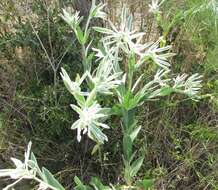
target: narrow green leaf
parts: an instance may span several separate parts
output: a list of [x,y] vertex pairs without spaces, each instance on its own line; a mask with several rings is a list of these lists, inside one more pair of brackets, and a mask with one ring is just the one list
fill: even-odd
[[43,178],[45,181],[46,182],[57,190],[65,190],[65,189],[54,177],[50,172],[50,171],[43,167],[42,170],[43,176],[44,176]]
[[77,101],[77,102],[81,107],[85,105],[85,100],[84,96],[81,95],[77,93],[75,93],[74,96]]
[[92,155],[93,155],[99,150],[100,146],[100,144],[96,144],[93,148],[91,154]]
[[84,35],[83,41],[84,39],[84,44],[87,42],[91,31],[91,29],[89,28]]
[[31,154],[31,160],[34,164],[34,167],[36,167],[38,175],[42,178],[43,178],[43,174],[40,169],[38,165],[37,159],[36,158],[33,152]]
[[160,96],[165,96],[170,95],[173,91],[174,93],[174,89],[170,87],[165,87],[161,88],[161,89],[159,93]]
[[93,27],[94,30],[100,33],[107,34],[113,34],[113,31],[109,29],[100,27]]
[[93,53],[90,53],[86,58],[85,63],[86,65],[85,66],[87,69],[87,71],[91,71],[92,61],[95,55],[94,51]]
[[91,179],[90,185],[91,184],[95,189],[96,190],[111,190],[111,188],[102,184],[102,183],[98,178],[94,177]]
[[135,129],[133,131],[130,135],[130,137],[132,141],[133,142],[137,136],[140,130],[141,130],[141,126],[140,126]]
[[91,133],[91,134],[94,138],[96,140],[100,143],[102,144],[105,142],[103,141],[108,141],[108,139],[106,135],[100,130],[102,129],[100,129],[96,126],[92,125],[90,129]]
[[82,185],[82,183],[78,177],[76,175],[74,178],[74,183],[75,181],[76,185]]
[[144,159],[144,157],[142,156],[140,157],[132,163],[131,168],[131,172],[130,173],[131,177],[133,177],[137,174],[143,163]]
[[76,29],[75,33],[78,40],[80,44],[84,45],[85,44],[85,40],[84,35],[80,27],[78,26]]
[[76,176],[74,178],[74,182],[76,183],[76,187],[73,189],[78,190],[93,190],[91,188],[83,184],[80,179]]
[[132,141],[129,135],[124,135],[123,142],[124,157],[125,160],[128,161],[129,161],[132,155]]
[[124,124],[125,131],[129,131],[128,130],[132,125],[134,122],[135,111],[134,110],[130,110],[122,109],[123,120],[123,124]]

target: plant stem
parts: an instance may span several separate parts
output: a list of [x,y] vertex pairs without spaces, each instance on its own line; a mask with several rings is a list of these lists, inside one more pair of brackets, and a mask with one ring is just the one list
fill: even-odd
[[[86,61],[86,49],[85,44],[81,44],[82,46],[82,56],[83,62],[82,60],[83,63],[84,71],[86,71],[90,69],[90,67],[89,69]],[[87,20],[84,33],[84,36],[87,40],[88,35],[87,37],[88,34],[87,34],[89,26],[91,19],[90,15],[89,15]]]
[[132,178],[130,175],[130,170],[131,158],[133,154],[132,147],[133,149],[133,143],[131,139],[130,135],[134,128],[135,112],[132,108],[132,110],[129,110],[123,109],[123,113],[122,111],[123,117],[122,121],[123,125],[123,145],[124,163],[124,177],[127,184],[131,186],[132,184]]
[[84,44],[82,44],[82,52],[81,50],[82,57],[82,61],[84,72],[86,72],[88,68],[87,69],[86,58],[86,48]]
[[55,105],[57,105],[57,73],[56,68],[53,72],[53,79],[54,85],[53,94],[54,92]]

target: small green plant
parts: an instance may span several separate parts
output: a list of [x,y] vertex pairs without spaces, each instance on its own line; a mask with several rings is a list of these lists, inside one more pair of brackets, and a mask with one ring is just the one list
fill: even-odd
[[[102,10],[105,5],[102,4],[96,5],[94,0],[93,0],[89,15],[84,29],[79,26],[83,18],[79,16],[79,12],[71,13],[64,10],[62,17],[73,30],[78,40],[82,47],[84,73],[77,75],[74,81],[71,80],[66,71],[62,68],[61,76],[67,89],[74,97],[77,104],[71,104],[72,109],[77,112],[79,118],[72,124],[71,129],[77,129],[77,139],[79,143],[83,135],[87,134],[89,138],[96,142],[93,153],[102,145],[109,140],[103,130],[110,128],[106,122],[112,115],[116,115],[120,120],[123,138],[122,142],[123,152],[123,177],[125,184],[118,187],[110,186],[104,186],[98,179],[93,178],[89,186],[85,185],[75,176],[76,190],[88,190],[93,189],[97,190],[132,189],[148,189],[152,184],[152,180],[145,179],[139,180],[135,180],[144,160],[144,150],[142,146],[138,150],[134,147],[137,136],[140,132],[141,128],[137,123],[136,115],[139,107],[148,101],[156,101],[163,96],[167,96],[173,93],[180,93],[185,94],[195,100],[198,98],[198,93],[201,87],[201,75],[195,74],[189,76],[186,74],[180,74],[175,77],[170,74],[170,65],[169,60],[174,54],[170,52],[171,46],[162,43],[162,37],[155,42],[142,43],[144,33],[136,32],[133,27],[133,18],[125,7],[122,9],[120,25],[113,24],[111,21],[106,19],[106,14]],[[25,175],[19,175],[17,182],[24,178],[29,178],[40,182],[41,186],[44,185],[41,189],[51,188],[52,189],[64,189],[50,174],[47,170],[39,170],[35,161],[28,161],[28,156],[26,164],[22,165],[23,170],[19,170],[21,173],[25,171]],[[94,26],[90,26],[90,21],[95,18],[105,19],[109,24],[110,28]],[[92,37],[90,36],[92,28],[101,35],[99,43],[99,47],[92,47]],[[144,75],[143,70],[148,64],[152,65],[152,71],[154,75],[150,77],[149,81],[144,80]],[[161,4],[154,0],[150,7],[152,12],[159,13],[158,9]],[[112,97],[114,105],[110,106],[105,103],[107,97]],[[8,175],[13,178],[12,174],[5,172],[8,170],[0,170],[0,176],[4,176]],[[97,67],[93,67],[94,55],[98,58],[95,60]],[[40,175],[41,179],[35,178],[36,174]],[[48,173],[49,180],[45,177]],[[7,172],[17,171],[16,169]]]
[[31,151],[31,147],[32,143],[30,142],[29,141],[28,147],[24,155],[25,159],[23,162],[20,160],[15,158],[11,158],[12,161],[16,167],[15,169],[4,169],[0,170],[0,177],[8,177],[8,176],[12,179],[16,179],[14,180],[16,181],[2,189],[7,190],[12,188],[14,186],[19,182],[25,179],[29,179],[34,180],[39,183],[39,190],[44,190],[49,188],[55,190],[64,190],[64,188],[53,176],[49,171],[45,168],[40,169],[38,165],[37,161],[34,155]]

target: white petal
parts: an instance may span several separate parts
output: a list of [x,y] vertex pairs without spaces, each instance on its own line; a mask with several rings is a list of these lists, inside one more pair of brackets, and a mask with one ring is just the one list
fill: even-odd
[[17,169],[1,169],[0,172],[0,177],[6,177],[11,175],[11,173],[12,173]]

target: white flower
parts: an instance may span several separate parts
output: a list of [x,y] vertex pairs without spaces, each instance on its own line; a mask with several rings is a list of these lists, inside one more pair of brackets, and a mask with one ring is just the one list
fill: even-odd
[[74,82],[72,81],[71,80],[69,76],[65,70],[66,69],[62,68],[61,69],[62,72],[60,74],[66,87],[71,94],[73,95],[77,94],[85,96],[89,95],[88,94],[87,92],[81,92],[81,90],[80,86],[86,77],[87,75],[87,73],[84,74],[79,81]]
[[[21,161],[15,158],[11,158],[12,161],[16,167],[15,169],[1,169],[0,172],[0,177],[5,177],[9,176],[11,179],[15,179],[17,180],[13,183],[4,188],[4,190],[6,190],[12,187],[22,180],[23,179],[33,179],[36,175],[36,168],[34,167],[34,163],[29,159],[30,157],[30,152],[32,143],[30,142],[29,142],[27,150],[25,153],[25,158],[24,162]],[[30,166],[31,163],[31,168]]]
[[119,67],[119,62],[123,60],[122,59],[119,55],[119,47],[116,47],[107,45],[107,42],[103,40],[102,43],[103,47],[99,49],[95,48],[93,48],[93,51],[97,52],[96,53],[95,55],[97,58],[96,62],[97,61],[101,60],[103,62],[109,62],[109,61],[113,64],[113,68],[114,72],[121,72],[120,65]]
[[[42,172],[40,169],[37,163],[37,161],[33,153],[31,153],[31,147],[32,143],[30,141],[28,144],[27,150],[24,155],[25,159],[24,162],[21,161],[15,158],[11,158],[11,159],[16,167],[15,169],[0,169],[0,177],[5,177],[9,176],[11,179],[15,179],[16,181],[2,189],[5,190],[13,189],[14,188],[11,188],[24,179],[29,179],[34,180],[39,183],[39,187],[38,190],[45,190],[49,188],[49,189],[58,190],[56,189],[64,190],[63,186],[60,184],[46,168],[42,168]],[[55,184],[53,183],[55,180]]]
[[[132,18],[131,13],[130,15],[125,7],[122,9],[121,18],[121,23],[119,27],[117,27],[112,23],[109,20],[109,23],[111,27],[111,29],[109,29],[98,27],[94,27],[95,30],[106,35],[103,39],[103,42],[107,45],[114,45],[120,48],[126,53],[128,54],[133,51],[133,52],[137,53],[143,46],[142,47],[139,43],[144,35],[144,33],[138,33],[134,30],[132,30]],[[134,42],[135,40],[136,42],[136,43]]]
[[106,55],[105,54],[101,49],[93,48],[91,49],[96,52],[95,56],[98,58],[97,61],[101,59],[105,59]]
[[171,79],[163,79],[164,76],[168,73],[169,73],[170,70],[167,70],[161,69],[157,71],[154,77],[154,82],[158,83],[160,86],[166,86],[167,84]]
[[174,84],[173,88],[177,88],[177,89],[181,88],[185,86],[185,79],[189,76],[186,74],[181,74],[183,75],[178,75],[177,77],[172,80],[174,80]]
[[162,4],[165,0],[162,0],[159,4],[159,0],[152,0],[152,2],[153,3],[149,4],[149,9],[150,7],[149,12],[155,13],[159,13],[160,12],[159,9]]
[[169,70],[170,65],[167,59],[170,57],[174,56],[176,54],[172,53],[164,53],[167,51],[171,49],[171,47],[170,45],[163,47],[159,47],[159,46],[161,39],[159,39],[159,40],[151,45],[145,53],[144,56],[142,53],[141,56],[145,58],[150,57],[155,63],[161,67],[166,70]]
[[193,96],[197,95],[202,86],[201,84],[202,80],[201,81],[202,76],[197,73],[195,74],[194,74],[189,77],[187,76],[189,75],[185,74],[180,75],[173,79],[174,80],[174,84],[173,88],[181,90],[183,90],[184,93],[188,95]]
[[94,84],[97,92],[103,94],[112,94],[112,92],[111,91],[117,88],[123,82],[122,79],[122,72],[114,72],[114,67],[112,62],[108,60],[104,60],[102,61],[101,61],[98,67],[94,73],[94,77],[91,78],[91,80]]
[[106,94],[114,94],[110,91],[114,89],[115,89],[124,81],[116,79],[122,75],[122,73],[115,73],[115,74],[108,76],[109,77],[105,76],[97,77],[93,78],[93,80],[95,84],[96,88],[99,93]]
[[61,16],[65,22],[71,26],[75,31],[76,29],[82,20],[82,17],[79,16],[79,12],[77,11],[73,14],[72,14],[68,12],[64,9],[63,10],[63,14]]
[[[217,17],[218,15],[218,2],[216,0],[212,0],[210,1],[208,2],[210,3],[206,2],[208,4],[206,5],[210,10],[211,8],[213,12]],[[205,9],[205,6],[204,7]]]
[[[167,70],[170,66],[167,59],[175,54],[171,53],[166,53],[171,47],[172,46],[159,47],[162,39],[161,38],[156,42],[153,43],[151,42],[143,44],[140,43],[144,35],[144,33],[137,32],[134,30],[132,30],[132,16],[129,15],[127,9],[124,7],[122,10],[120,27],[117,27],[109,21],[109,23],[111,27],[111,29],[104,28],[98,27],[94,27],[95,30],[106,35],[102,40],[105,47],[111,47],[107,49],[113,49],[111,50],[110,50],[109,54],[113,55],[114,53],[112,50],[115,49],[118,53],[120,49],[127,54],[131,54],[134,53],[138,56],[141,57],[136,65],[137,69],[147,58],[150,58],[157,64],[161,67]],[[101,59],[105,57],[105,54],[101,51],[97,51],[97,56]]]
[[103,142],[108,140],[108,139],[106,135],[102,133],[101,129],[98,128],[100,127],[105,128],[109,128],[109,126],[101,122],[107,115],[103,113],[106,109],[101,107],[97,102],[95,102],[90,106],[85,106],[81,108],[75,105],[71,105],[72,109],[76,111],[79,115],[79,119],[72,125],[71,129],[77,129],[77,139],[79,143],[81,140],[81,133],[84,134],[86,134],[86,132],[91,139],[99,141],[101,143],[105,143]]
[[187,79],[185,83],[185,91],[183,91],[187,94],[192,96],[197,94],[198,93],[202,86],[201,84],[202,80],[201,81],[202,76],[197,73],[195,74],[194,74]]
[[113,61],[117,61],[118,58],[118,60],[120,59],[116,56],[115,58],[115,54],[118,52],[116,52],[116,48],[110,48],[107,44],[106,46],[107,42],[104,41],[102,42],[103,46],[101,49],[93,48],[91,49],[96,52],[95,57],[96,55],[97,59],[96,61],[100,60],[104,61],[108,60]]
[[106,5],[101,3],[97,5],[95,5],[95,0],[93,0],[92,3],[92,5],[90,11],[90,16],[96,18],[106,19],[107,14],[106,13],[102,11],[105,6]]

